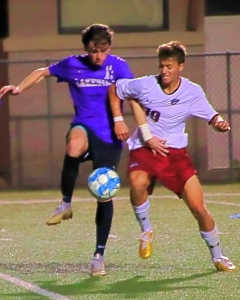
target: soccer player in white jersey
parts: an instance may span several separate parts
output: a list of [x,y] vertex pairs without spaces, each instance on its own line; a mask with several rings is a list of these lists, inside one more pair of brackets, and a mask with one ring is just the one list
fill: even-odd
[[[201,87],[185,78],[181,77],[180,73],[184,67],[186,48],[178,42],[171,42],[158,47],[159,74],[133,79],[119,79],[109,90],[111,108],[114,117],[121,117],[121,112],[118,103],[119,99],[129,99],[138,127],[128,141],[130,156],[128,167],[128,172],[130,183],[130,198],[133,209],[142,231],[139,248],[139,253],[142,258],[147,258],[152,254],[154,233],[150,222],[149,209],[150,205],[148,196],[153,192],[154,183],[157,179],[167,188],[183,199],[198,223],[201,236],[205,241],[211,253],[213,263],[218,271],[233,271],[237,269],[230,260],[222,254],[218,232],[214,219],[205,206],[203,196],[203,192],[190,157],[186,150],[188,139],[185,127],[187,119],[191,116],[202,118],[208,121],[216,131],[226,132],[230,129],[227,121],[223,120],[209,103]],[[124,139],[116,126],[115,131],[119,139]]]

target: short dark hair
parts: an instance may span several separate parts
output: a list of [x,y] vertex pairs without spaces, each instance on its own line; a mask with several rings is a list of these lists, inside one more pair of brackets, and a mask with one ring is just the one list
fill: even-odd
[[187,54],[185,46],[183,46],[180,42],[176,41],[171,41],[171,42],[164,44],[160,45],[157,50],[159,60],[166,60],[166,59],[174,57],[177,60],[178,64],[181,64],[185,62],[185,58]]
[[82,42],[84,46],[88,46],[88,45],[90,41],[94,41],[94,43],[99,43],[102,41],[104,41],[111,45],[112,40],[114,33],[110,28],[109,26],[102,24],[92,24],[92,25],[83,30],[81,35],[82,37]]

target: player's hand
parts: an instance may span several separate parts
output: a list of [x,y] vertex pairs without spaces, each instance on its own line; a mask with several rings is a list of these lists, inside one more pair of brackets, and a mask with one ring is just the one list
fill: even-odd
[[129,130],[126,124],[124,124],[126,123],[122,121],[118,121],[113,124],[115,124],[114,129],[114,131],[118,139],[124,141],[127,139],[128,139],[129,135]]
[[218,121],[215,125],[216,130],[221,132],[225,132],[229,130],[230,130],[230,126],[228,122],[224,120],[220,120],[222,121]]
[[147,144],[152,150],[154,154],[157,153],[158,153],[166,157],[169,152],[168,147],[165,143],[166,143],[166,140],[164,140],[158,137],[154,136],[146,142]]
[[13,95],[16,95],[20,93],[21,92],[19,88],[13,85],[7,85],[9,86],[5,86],[0,89],[0,100],[5,94],[10,93]]

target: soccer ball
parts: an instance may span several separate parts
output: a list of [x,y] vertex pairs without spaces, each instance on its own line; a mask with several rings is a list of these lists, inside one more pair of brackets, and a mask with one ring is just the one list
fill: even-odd
[[115,196],[118,191],[120,188],[120,179],[117,173],[113,170],[109,168],[103,167],[102,167],[93,171],[88,178],[88,186],[91,193],[99,202],[103,202],[110,199]]

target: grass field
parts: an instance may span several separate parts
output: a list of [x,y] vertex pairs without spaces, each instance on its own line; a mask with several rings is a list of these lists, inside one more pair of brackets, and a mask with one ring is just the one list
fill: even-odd
[[[0,229],[1,254],[0,273],[0,300],[24,300],[53,299],[60,300],[81,299],[136,299],[153,300],[158,299],[221,300],[240,299],[240,271],[231,273],[216,272],[210,258],[209,250],[199,236],[197,224],[183,203],[172,194],[163,188],[158,187],[151,201],[151,217],[156,236],[154,242],[154,252],[151,258],[142,261],[138,256],[138,239],[140,231],[128,200],[128,193],[127,189],[122,188],[115,201],[115,212],[112,230],[105,257],[107,276],[100,278],[91,278],[88,273],[88,264],[93,252],[95,243],[95,227],[94,223],[95,203],[86,190],[76,190],[73,202],[74,216],[73,220],[64,222],[60,225],[49,227],[44,224],[46,219],[59,202],[59,191],[2,191],[0,203],[1,208]],[[206,203],[216,220],[220,234],[223,252],[232,259],[236,265],[240,267],[240,219],[230,219],[229,215],[240,212],[240,184],[226,185],[203,185]]]

